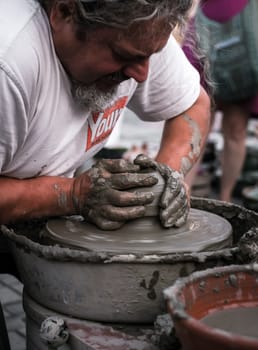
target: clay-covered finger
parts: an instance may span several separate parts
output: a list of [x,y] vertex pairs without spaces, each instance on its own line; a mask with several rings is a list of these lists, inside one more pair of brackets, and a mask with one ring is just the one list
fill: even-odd
[[127,173],[133,172],[131,173],[138,172],[140,169],[141,168],[137,165],[131,162],[124,159],[102,159],[102,160],[98,162],[98,165],[104,168],[110,172],[113,173],[122,173],[129,172]]
[[156,169],[156,162],[152,159],[146,155],[142,154],[139,154],[134,160],[134,164],[138,165],[142,168],[152,168]]
[[160,199],[160,203],[159,204],[161,208],[167,208],[170,204],[179,194],[182,190],[182,184],[178,182],[178,180],[171,178],[169,178],[165,186],[164,190]]
[[110,180],[112,187],[113,188],[122,190],[125,189],[130,189],[140,187],[146,187],[155,185],[158,181],[158,179],[154,176],[149,174],[133,173],[129,173],[125,174],[112,174]]
[[170,219],[168,218],[174,216],[178,213],[182,212],[186,205],[189,205],[187,196],[185,196],[181,191],[176,198],[175,197],[173,201],[171,201],[168,207],[163,209],[161,212],[164,219],[165,220]]
[[188,210],[185,210],[184,214],[175,222],[174,226],[176,227],[180,227],[184,225],[187,221],[188,216],[190,208],[188,206]]
[[107,195],[108,200],[110,204],[112,204],[116,206],[123,206],[121,207],[130,206],[138,206],[150,204],[154,199],[154,193],[152,192],[136,192],[138,191],[129,192],[114,190],[110,190]]
[[115,230],[123,226],[124,222],[120,221],[114,221],[107,219],[94,211],[93,209],[92,211],[90,211],[87,217],[87,220],[99,227],[100,229],[105,230]]
[[110,205],[106,205],[101,207],[101,215],[109,220],[114,221],[125,221],[134,219],[145,216],[144,215],[146,210],[144,206],[140,206],[122,207],[117,207]]
[[161,222],[164,227],[170,227],[174,226],[177,221],[178,221],[180,217],[184,216],[185,214],[189,212],[189,205],[187,199],[185,198],[183,202],[179,201],[178,201],[171,203],[171,206],[163,210],[161,210],[160,214],[160,218]]

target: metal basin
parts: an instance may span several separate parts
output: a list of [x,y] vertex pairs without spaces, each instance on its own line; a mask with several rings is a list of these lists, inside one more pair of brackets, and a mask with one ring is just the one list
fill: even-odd
[[228,220],[232,225],[234,242],[233,246],[215,251],[204,251],[200,252],[144,254],[140,253],[127,253],[119,254],[112,252],[95,252],[73,248],[65,248],[58,245],[45,245],[37,242],[43,224],[38,222],[12,227],[2,227],[3,234],[10,240],[12,250],[25,290],[29,296],[42,305],[57,312],[83,319],[108,322],[139,323],[152,323],[158,315],[166,311],[162,291],[179,277],[186,276],[196,270],[200,270],[210,267],[238,262],[241,257],[237,243],[240,237],[246,232],[258,226],[258,217],[256,213],[236,205],[212,200],[192,198],[192,207],[220,215]]

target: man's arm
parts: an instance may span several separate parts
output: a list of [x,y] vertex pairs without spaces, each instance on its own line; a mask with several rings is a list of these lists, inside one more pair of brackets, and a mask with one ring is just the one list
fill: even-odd
[[156,157],[156,161],[167,165],[173,169],[179,171],[185,176],[192,167],[199,157],[205,145],[205,144],[209,130],[210,122],[210,100],[207,94],[202,87],[199,97],[193,105],[187,111],[176,117],[166,121],[159,151]]
[[49,216],[75,214],[75,210],[72,198],[72,189],[74,179],[58,177],[43,176],[36,178],[23,180],[5,177],[0,177],[0,224],[6,224],[20,220],[25,220]]
[[90,169],[76,178],[71,178],[43,176],[31,179],[25,179],[21,180],[7,177],[0,177],[0,224],[6,224],[18,221],[51,216],[70,215],[76,214],[84,216],[87,220],[94,223],[99,227],[103,229],[115,229],[120,227],[128,220],[144,216],[146,210],[145,205],[151,203],[154,197],[153,192],[129,192],[128,189],[145,186],[147,187],[152,186],[157,183],[157,179],[149,174],[144,174],[139,172],[139,166],[133,164],[124,160],[114,159],[116,160],[102,160],[98,162]]
[[[96,206],[106,218],[111,217],[111,221],[107,222],[108,227],[117,227],[126,220],[144,215],[144,204],[151,202],[153,198],[147,194],[143,198],[138,194],[128,198],[128,192],[124,193],[118,190],[145,185],[148,186],[153,184],[148,176],[144,180],[142,175],[134,174],[128,179],[128,171],[134,173],[137,169],[129,169],[127,164],[113,165],[103,164],[105,165],[89,173],[82,174],[79,178],[47,177],[49,176],[22,180],[5,177],[0,177],[0,224],[6,224],[19,220],[27,220],[35,218],[50,216],[81,214],[95,213],[93,218],[98,217],[95,212]],[[205,143],[209,127],[209,98],[203,89],[195,104],[183,114],[166,122],[160,150],[157,156],[157,161],[181,172],[185,175],[197,159]],[[105,192],[101,186],[98,192],[94,191],[93,180],[102,184],[104,178]],[[122,207],[131,206],[130,211],[124,210],[114,213],[114,208],[120,207],[122,202]],[[98,197],[104,193],[106,193],[104,197]],[[123,173],[124,177],[119,173]],[[102,200],[104,204],[101,206]]]

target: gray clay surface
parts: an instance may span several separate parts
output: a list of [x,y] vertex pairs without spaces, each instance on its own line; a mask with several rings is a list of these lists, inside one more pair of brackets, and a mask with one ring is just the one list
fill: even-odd
[[221,249],[230,246],[231,242],[232,230],[231,224],[225,219],[215,214],[197,209],[191,209],[187,222],[184,226],[177,228],[164,229],[160,224],[156,217],[141,218],[127,223],[121,228],[115,231],[104,231],[89,223],[83,221],[81,217],[77,217],[50,219],[47,223],[46,228],[46,233],[52,240],[65,246],[84,248],[90,250],[97,252],[109,252],[123,254],[138,253],[171,253],[194,252]]

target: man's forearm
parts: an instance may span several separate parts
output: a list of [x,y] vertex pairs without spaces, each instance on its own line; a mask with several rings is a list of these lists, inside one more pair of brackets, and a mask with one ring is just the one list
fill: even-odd
[[157,161],[168,165],[172,168],[179,171],[185,175],[186,175],[196,161],[199,157],[205,145],[209,129],[210,121],[210,107],[209,98],[203,89],[202,89],[199,97],[195,104],[181,115],[167,121],[164,128],[161,144],[161,146],[156,158]]
[[5,177],[0,177],[0,224],[6,224],[17,221],[49,216],[75,214],[75,210],[72,197],[72,191],[73,179],[58,177],[41,177],[23,180]]

